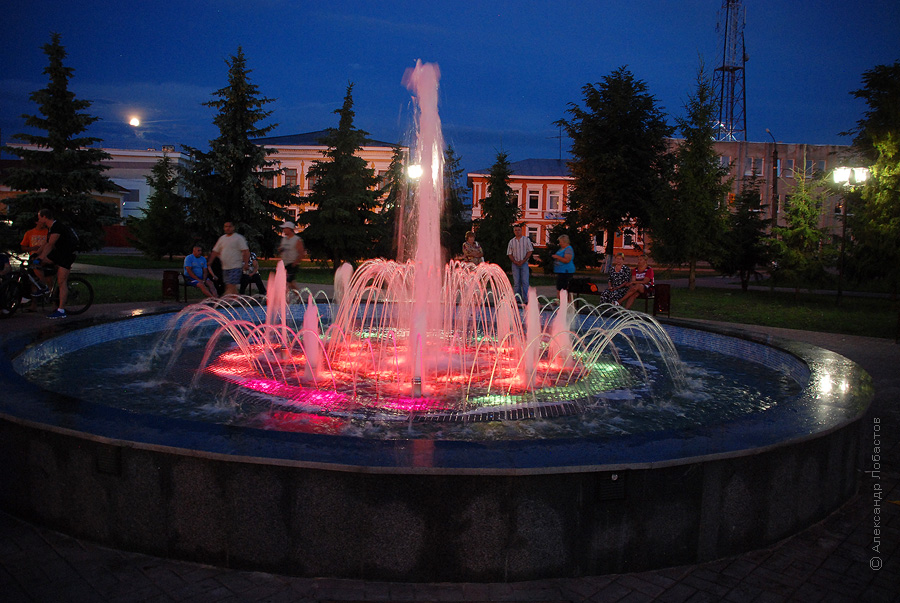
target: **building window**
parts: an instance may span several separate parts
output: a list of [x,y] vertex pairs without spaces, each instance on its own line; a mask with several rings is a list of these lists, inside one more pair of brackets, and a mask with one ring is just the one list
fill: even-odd
[[794,178],[794,159],[787,159],[785,165],[785,176],[790,178]]
[[263,186],[267,188],[274,188],[275,184],[274,173],[269,172],[261,176],[261,181]]
[[754,174],[763,174],[764,162],[763,158],[759,157],[760,158],[747,157],[745,160],[745,175],[750,176]]
[[285,185],[290,186],[296,186],[298,177],[297,176],[297,170],[289,168],[284,170],[285,180]]
[[527,226],[527,235],[531,240],[533,245],[537,242],[538,238],[538,226]]
[[824,160],[819,160],[817,163],[817,171],[820,173],[825,173],[826,171],[826,161]]
[[724,168],[730,169],[731,165],[731,160],[730,156],[720,156],[720,166]]
[[776,177],[781,177],[782,175],[782,160],[778,159],[776,163]]
[[550,190],[548,193],[548,211],[559,211],[560,207],[561,191],[555,190]]
[[528,190],[528,210],[536,210],[540,209],[540,192],[535,190]]
[[317,179],[313,174],[311,169],[307,174],[307,188],[310,189],[314,188],[315,185],[317,181]]

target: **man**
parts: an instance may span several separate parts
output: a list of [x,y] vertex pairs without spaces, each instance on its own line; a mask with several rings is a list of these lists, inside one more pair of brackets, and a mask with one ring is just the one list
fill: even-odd
[[529,237],[524,236],[524,228],[522,224],[517,224],[513,226],[514,238],[510,240],[507,250],[507,254],[512,264],[512,269],[514,289],[514,293],[520,297],[521,303],[526,303],[528,298],[529,282],[529,276],[530,272],[528,262],[534,250],[532,242]]
[[[31,260],[36,259],[38,253],[42,247],[46,244],[48,236],[48,232],[37,218],[35,227],[26,232],[20,244],[22,251],[28,253]],[[36,292],[44,292],[49,286],[49,278],[39,267],[34,267],[32,271],[37,281],[41,286]],[[31,303],[31,311],[36,311],[36,302],[32,296]],[[35,289],[33,285],[30,286]]]
[[233,223],[229,221],[223,225],[224,234],[217,241],[208,259],[209,266],[218,257],[222,263],[223,279],[225,285],[225,295],[237,295],[243,270],[248,268],[250,256],[249,246],[243,236],[235,233],[235,229]]
[[67,318],[65,307],[68,295],[68,277],[76,256],[75,251],[77,246],[78,238],[72,229],[56,220],[52,210],[46,208],[40,210],[38,214],[38,224],[47,229],[48,233],[47,242],[43,245],[38,253],[38,259],[43,267],[50,263],[56,267],[59,298],[59,305],[57,310],[47,315],[50,319]]
[[283,237],[279,247],[279,253],[285,267],[288,286],[292,289],[298,292],[298,287],[294,281],[299,267],[299,263],[305,254],[305,249],[302,238],[295,234],[295,223],[286,220],[281,226]]
[[189,285],[197,287],[206,297],[216,298],[215,289],[211,281],[206,258],[202,254],[202,246],[198,244],[194,244],[192,252],[186,256],[184,262],[184,275]]

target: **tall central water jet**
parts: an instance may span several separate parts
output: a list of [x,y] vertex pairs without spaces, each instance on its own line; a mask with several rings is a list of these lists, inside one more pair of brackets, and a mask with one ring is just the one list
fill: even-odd
[[412,159],[420,165],[422,173],[416,191],[417,202],[414,228],[415,246],[413,254],[416,264],[412,316],[410,328],[407,363],[411,368],[412,394],[417,397],[422,395],[423,366],[430,362],[434,347],[429,335],[439,330],[441,317],[440,306],[441,272],[440,222],[443,202],[443,145],[440,120],[437,107],[440,72],[437,64],[417,62],[416,66],[407,70],[403,78],[404,85],[412,92],[416,110],[417,125],[415,153]]

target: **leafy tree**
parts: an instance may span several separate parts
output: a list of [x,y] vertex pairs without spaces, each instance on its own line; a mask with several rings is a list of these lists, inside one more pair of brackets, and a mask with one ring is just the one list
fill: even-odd
[[465,208],[464,199],[466,192],[464,184],[465,171],[460,164],[460,158],[455,152],[451,144],[445,150],[444,167],[444,185],[445,197],[444,212],[441,217],[441,232],[442,246],[449,251],[451,256],[458,252],[464,240],[465,234],[470,228],[471,224],[465,217]]
[[895,297],[900,287],[900,60],[892,65],[879,65],[863,75],[864,87],[851,94],[866,101],[868,109],[857,123],[853,145],[859,154],[871,163],[869,178],[865,186],[857,191],[859,198],[850,198],[848,224],[857,243],[853,253],[855,267],[860,277],[868,279],[885,279]]
[[511,171],[507,153],[500,151],[488,177],[488,195],[481,201],[482,217],[476,222],[477,237],[483,249],[485,260],[499,265],[507,269],[512,268],[506,252],[509,241],[513,236],[512,227],[520,215],[520,210],[517,202],[511,198],[513,192],[508,183]]
[[607,255],[613,254],[614,236],[617,230],[634,219],[639,227],[649,227],[651,209],[667,191],[670,171],[667,153],[667,139],[673,131],[644,82],[636,79],[624,66],[596,83],[583,86],[584,108],[570,102],[568,111],[572,118],[555,122],[565,128],[572,141],[570,169],[574,180],[574,187],[569,197],[570,209],[577,211],[581,225],[590,231],[607,231]]
[[154,165],[146,181],[153,190],[147,201],[147,207],[142,209],[143,218],[130,218],[129,225],[134,238],[135,246],[149,256],[157,259],[168,254],[170,261],[174,254],[190,253],[190,232],[186,224],[187,212],[187,203],[185,198],[178,194],[179,179],[177,170],[168,155],[164,154],[162,158]]
[[765,242],[767,222],[761,211],[760,181],[758,175],[755,174],[745,181],[740,193],[736,197],[733,209],[728,218],[728,225],[721,244],[720,252],[714,260],[714,266],[726,274],[737,274],[740,278],[742,290],[747,292],[750,279],[756,272],[756,268],[768,264],[768,248]]
[[197,238],[213,242],[221,232],[224,221],[232,221],[239,232],[245,236],[252,248],[268,253],[275,248],[278,236],[277,222],[284,217],[281,207],[286,205],[297,189],[293,185],[272,189],[264,187],[263,180],[276,175],[275,162],[267,158],[276,151],[255,144],[252,139],[262,137],[278,125],[257,126],[272,114],[263,107],[274,100],[259,97],[259,88],[250,82],[245,56],[239,46],[236,55],[225,61],[229,68],[228,85],[213,94],[218,98],[204,104],[218,111],[213,121],[219,131],[219,136],[210,142],[210,152],[204,152],[192,147],[184,147],[194,164],[184,175],[188,190],[189,224]]
[[38,105],[40,115],[23,115],[26,125],[47,134],[15,134],[13,138],[36,148],[4,147],[6,151],[21,158],[23,165],[8,170],[4,182],[14,190],[27,192],[9,200],[9,216],[17,230],[23,231],[33,226],[38,212],[43,206],[53,209],[60,220],[74,229],[79,237],[78,250],[101,248],[104,235],[102,225],[116,222],[117,209],[115,205],[94,199],[90,193],[101,193],[113,190],[115,185],[103,174],[102,160],[111,158],[107,152],[91,146],[102,142],[99,138],[82,135],[98,118],[83,112],[91,106],[91,101],[77,99],[67,86],[75,70],[64,65],[66,54],[59,34],[53,33],[49,44],[42,46],[50,61],[43,72],[50,78],[47,87],[32,93],[30,99]]
[[[813,172],[795,167],[794,174],[795,185],[790,195],[785,197],[784,212],[785,226],[778,226],[773,229],[772,237],[768,240],[777,268],[773,272],[773,279],[780,280],[785,279],[795,283],[795,293],[798,293],[802,283],[810,287],[816,284],[825,284],[828,279],[826,268],[833,259],[833,249],[826,247],[827,239],[827,232],[818,226],[822,208],[827,194],[822,181]],[[802,165],[806,165],[805,154]]]
[[348,86],[342,107],[334,112],[340,116],[338,129],[331,129],[321,142],[328,146],[324,161],[316,162],[309,172],[315,182],[307,201],[316,208],[301,214],[300,220],[308,225],[303,234],[307,249],[313,256],[322,259],[330,259],[336,268],[343,261],[353,262],[360,258],[369,256],[373,245],[373,231],[371,225],[375,220],[375,211],[378,207],[377,179],[372,169],[368,167],[365,160],[356,154],[363,146],[368,133],[353,126],[354,115],[351,82]]
[[658,261],[674,264],[689,263],[689,290],[695,289],[697,263],[702,260],[712,261],[719,248],[724,230],[727,213],[725,198],[730,185],[727,167],[721,165],[720,158],[713,145],[716,130],[715,123],[716,106],[713,87],[701,64],[697,77],[696,91],[689,97],[685,107],[686,116],[675,119],[684,138],[675,152],[674,194],[663,197],[657,208],[653,222],[653,257]]

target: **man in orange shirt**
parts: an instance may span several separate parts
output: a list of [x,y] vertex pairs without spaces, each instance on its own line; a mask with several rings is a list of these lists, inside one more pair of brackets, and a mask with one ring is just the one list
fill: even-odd
[[[48,231],[38,219],[36,226],[26,232],[20,244],[22,251],[28,253],[30,258],[34,259],[47,242],[48,236]],[[47,287],[49,278],[44,275],[43,271],[34,268],[32,271],[37,279]],[[32,298],[31,303],[31,311],[36,310],[36,303]]]

